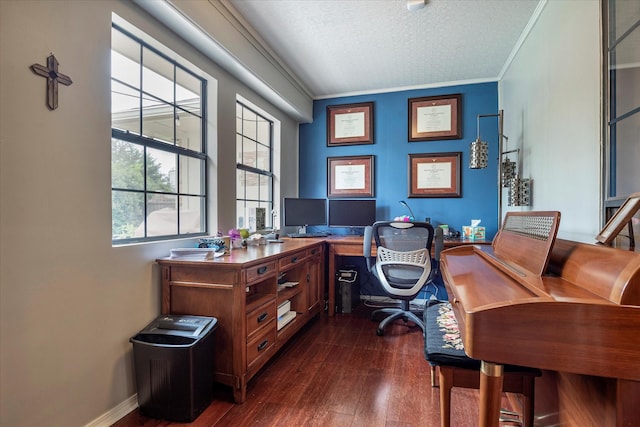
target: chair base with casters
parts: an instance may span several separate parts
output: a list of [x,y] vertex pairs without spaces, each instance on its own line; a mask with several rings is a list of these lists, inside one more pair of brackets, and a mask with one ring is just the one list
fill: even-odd
[[402,299],[400,308],[381,308],[374,311],[371,315],[372,320],[376,319],[378,314],[389,314],[379,324],[376,333],[379,337],[384,335],[384,331],[387,325],[395,320],[402,319],[406,322],[411,321],[424,332],[425,326],[421,318],[410,309],[410,301]]
[[[480,385],[480,361],[467,356],[464,351],[453,311],[449,303],[440,301],[428,305],[424,312],[425,334],[425,356],[431,367],[431,385],[440,387],[441,427],[450,427],[451,397],[451,388],[456,387],[479,389]],[[507,422],[528,427],[533,427],[534,414],[535,377],[539,377],[541,373],[538,369],[511,365],[504,365],[503,388],[504,392],[521,394],[524,398],[522,415],[506,411],[504,419],[501,412],[501,422]],[[439,372],[436,377],[436,367]]]

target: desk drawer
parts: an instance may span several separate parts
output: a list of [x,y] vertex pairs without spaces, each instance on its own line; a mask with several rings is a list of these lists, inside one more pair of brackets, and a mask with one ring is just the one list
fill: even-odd
[[247,369],[249,369],[260,360],[262,356],[267,354],[271,348],[275,345],[276,339],[276,322],[274,318],[262,331],[253,338],[248,341],[247,346]]
[[275,276],[276,272],[276,262],[270,262],[248,268],[246,271],[246,279],[247,285],[255,281],[270,277],[271,276]]
[[304,261],[307,255],[307,250],[302,250],[286,256],[282,257],[279,261],[279,265],[280,269],[285,269],[290,266],[298,264]]
[[276,309],[275,298],[270,301],[247,314],[247,335],[250,339],[253,334],[260,329],[276,318]]
[[317,254],[321,254],[323,253],[323,249],[322,246],[317,246],[307,250],[307,256],[313,256]]

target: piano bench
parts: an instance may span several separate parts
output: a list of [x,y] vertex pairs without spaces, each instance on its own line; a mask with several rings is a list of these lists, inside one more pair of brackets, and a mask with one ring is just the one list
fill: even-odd
[[[436,387],[436,366],[439,372],[438,379],[440,391],[441,427],[450,427],[451,398],[451,388],[456,387],[479,389],[480,385],[480,361],[469,357],[465,353],[455,316],[450,303],[442,301],[429,301],[424,313],[425,333],[425,357],[431,366],[431,385]],[[504,364],[503,387],[504,392],[523,394],[524,399],[522,420],[521,424],[526,427],[532,427],[534,418],[534,389],[535,377],[541,376],[539,369]]]

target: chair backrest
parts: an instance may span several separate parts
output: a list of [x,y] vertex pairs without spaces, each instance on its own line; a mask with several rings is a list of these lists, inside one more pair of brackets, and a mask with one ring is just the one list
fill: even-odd
[[434,229],[431,224],[423,222],[380,221],[373,224],[372,229],[372,233],[377,247],[381,246],[394,251],[406,252],[421,249],[426,249],[430,250],[434,235]]
[[[365,233],[365,248],[364,252],[369,268],[377,277],[386,292],[395,296],[408,298],[416,295],[428,281],[432,274],[431,246],[434,238],[434,230],[430,223],[381,221],[373,224]],[[366,241],[370,242],[372,237],[376,241],[377,253],[375,266],[370,266],[370,259],[367,255]]]

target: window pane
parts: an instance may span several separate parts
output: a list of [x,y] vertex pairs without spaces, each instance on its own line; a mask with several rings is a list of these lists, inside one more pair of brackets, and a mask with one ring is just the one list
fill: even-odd
[[246,200],[258,200],[259,192],[260,188],[259,183],[259,175],[255,173],[249,172],[245,172],[245,176]]
[[245,201],[243,200],[238,200],[236,203],[236,212],[237,218],[236,222],[237,228],[248,228],[248,223],[245,219]]
[[252,140],[247,138],[243,138],[242,147],[243,152],[242,153],[242,159],[241,163],[247,166],[256,167],[257,169],[257,160],[256,158],[257,146],[256,142]]
[[256,140],[257,138],[257,134],[256,130],[257,126],[257,117],[255,113],[250,110],[245,108],[243,112],[242,129],[242,133],[247,137]]
[[[616,109],[614,110],[615,117],[618,117],[636,108],[640,105],[640,65],[630,66],[627,64],[618,62],[615,71],[615,103],[611,106]],[[636,61],[640,61],[640,40],[635,46],[631,46],[626,39],[615,52],[619,52],[633,48],[637,56]],[[619,59],[621,55],[615,54],[616,58]],[[640,29],[637,33],[640,37]],[[630,56],[628,51],[626,57]]]
[[263,170],[270,171],[271,167],[270,168],[271,162],[270,155],[271,153],[269,148],[261,144],[256,144],[257,155],[256,164],[256,168]]
[[159,192],[177,192],[176,181],[177,154],[151,148],[147,148],[147,190]]
[[203,151],[202,144],[202,134],[201,130],[202,124],[202,120],[198,117],[183,111],[179,111],[175,120],[177,137],[176,141],[176,145],[196,151],[201,152]]
[[236,132],[241,135],[243,130],[242,124],[242,120],[243,108],[240,104],[235,104],[237,105],[236,112]]
[[174,144],[174,128],[175,120],[174,107],[170,105],[162,103],[156,103],[153,105],[145,105],[143,108],[143,113],[142,134],[148,137],[156,139],[170,144]]
[[257,134],[257,141],[267,146],[270,146],[271,139],[270,130],[271,129],[269,121],[262,119],[258,121]]
[[[118,240],[136,237],[139,228],[144,222],[144,193],[113,190],[112,193],[112,240]],[[144,237],[144,227],[142,226],[140,237]]]
[[627,118],[617,123],[616,128],[616,192],[615,196],[625,197],[630,194],[638,191],[638,184],[640,181],[640,149],[640,112]]
[[179,172],[180,170],[179,191],[181,193],[186,193],[194,195],[204,195],[204,187],[203,183],[204,179],[204,167],[205,165],[204,160],[183,156],[179,156],[180,165]]
[[174,65],[159,55],[144,47],[143,52],[143,70],[142,83],[143,91],[170,104],[174,102]]
[[204,198],[202,197],[180,196],[180,234],[200,233],[205,231],[204,210]]
[[614,39],[609,42],[610,45],[632,27],[637,21],[640,14],[640,5],[637,1],[621,0],[610,0],[609,9],[610,14],[614,14],[614,20],[612,21],[613,28],[609,29],[612,31]]
[[112,112],[112,128],[127,130],[136,134],[140,134],[140,92],[122,84],[112,80],[112,104],[111,108]]
[[198,79],[180,68],[176,68],[176,103],[182,108],[198,116],[201,116],[201,98],[202,82]]
[[147,199],[147,236],[151,237],[169,235],[177,235],[178,228],[177,225],[177,196],[171,195],[150,194]]
[[140,88],[140,67],[139,63],[140,57],[140,45],[119,31],[113,30],[112,35],[111,68],[111,77],[126,83],[135,88]]
[[236,163],[242,163],[242,151],[243,153],[242,139],[243,139],[241,135],[237,133],[236,138]]
[[246,172],[242,170],[238,169],[236,169],[236,198],[239,199],[245,199],[246,174]]
[[271,177],[262,175],[260,175],[260,185],[259,192],[260,190],[259,199],[264,202],[268,202],[271,198],[270,190],[272,187]]
[[204,209],[204,198],[202,197],[180,196],[180,234],[197,233],[205,232]]
[[247,201],[245,207],[244,212],[245,224],[245,228],[247,228],[251,231],[257,231],[256,224],[256,208],[259,207],[259,203],[254,201]]
[[113,188],[121,189],[144,190],[144,160],[143,147],[139,145],[116,139],[112,139],[111,165],[112,183]]

